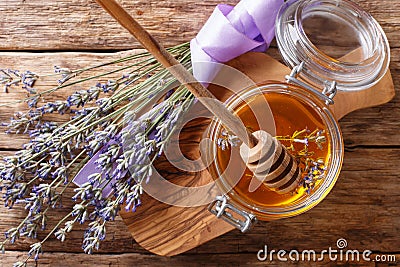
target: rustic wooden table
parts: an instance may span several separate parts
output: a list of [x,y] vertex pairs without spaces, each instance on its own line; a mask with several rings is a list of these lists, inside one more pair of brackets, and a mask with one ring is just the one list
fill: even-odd
[[[120,217],[110,225],[107,232],[107,239],[102,243],[100,251],[90,256],[83,253],[80,246],[84,228],[80,227],[69,236],[67,242],[61,243],[57,240],[50,240],[44,248],[46,252],[38,262],[39,266],[184,266],[208,265],[250,266],[267,264],[257,260],[257,252],[267,244],[269,249],[300,250],[312,249],[319,252],[330,247],[336,248],[336,242],[340,237],[347,240],[349,249],[370,250],[376,254],[395,255],[400,261],[400,240],[399,236],[400,210],[400,69],[400,0],[355,0],[364,8],[370,11],[381,24],[392,46],[391,69],[398,95],[389,103],[382,106],[356,111],[340,121],[345,143],[345,157],[343,169],[335,187],[327,198],[315,208],[300,216],[284,220],[267,223],[259,223],[248,235],[233,231],[181,255],[170,258],[153,255],[140,247],[131,237]],[[139,45],[93,1],[64,0],[42,1],[2,0],[0,4],[0,68],[28,70],[51,70],[53,65],[76,67],[90,65],[112,57],[114,52],[131,49],[140,49]],[[122,4],[166,46],[179,44],[193,38],[219,1],[215,0],[200,1],[186,0],[166,1],[146,0],[123,0]],[[10,247],[5,254],[0,256],[0,266],[9,266],[18,259],[23,259],[30,244],[30,240],[23,240]],[[0,232],[4,232],[19,221],[25,215],[21,207],[11,211],[0,205]],[[0,149],[2,155],[11,154],[28,140],[22,137],[0,134]],[[360,262],[330,262],[326,259],[323,263],[329,266],[340,264],[367,266],[391,266],[396,263]],[[0,121],[7,120],[20,105],[0,110]],[[17,93],[2,94],[2,102],[22,96]],[[273,45],[268,53],[279,59],[277,49]],[[307,262],[296,262],[292,265],[314,265]],[[273,264],[285,266],[289,263],[274,261]],[[229,0],[225,3],[235,4],[238,0]],[[65,209],[74,204],[64,203]],[[54,217],[60,216],[55,212]]]

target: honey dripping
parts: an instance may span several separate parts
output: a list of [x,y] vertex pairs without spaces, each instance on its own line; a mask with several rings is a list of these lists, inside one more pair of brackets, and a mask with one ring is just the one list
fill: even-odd
[[[253,106],[259,101],[267,100],[269,106],[272,112],[276,128],[276,136],[292,136],[295,131],[300,131],[307,129],[312,131],[316,129],[325,130],[326,141],[320,148],[314,143],[308,143],[308,151],[313,153],[312,159],[322,159],[323,163],[327,163],[330,155],[330,147],[329,138],[323,120],[309,104],[293,96],[288,94],[268,92],[263,94],[259,94],[246,102]],[[250,182],[253,178],[251,171],[246,168],[245,173],[233,188],[234,192],[251,203],[261,206],[267,207],[288,205],[303,197],[307,194],[306,189],[301,186],[294,192],[283,194],[279,194],[268,188],[263,183],[254,191],[250,192],[249,188]],[[242,120],[246,126],[255,131],[260,129],[256,119],[248,104],[245,103],[235,108],[235,112]],[[223,173],[228,165],[231,153],[239,153],[237,147],[229,147],[225,149],[217,148],[217,163]],[[294,155],[305,147],[303,143],[294,143],[294,151],[288,150]],[[281,140],[282,144],[288,148],[290,145],[290,141]],[[300,168],[304,170],[304,164],[300,163]],[[302,177],[306,176],[306,173],[302,173]],[[320,181],[315,184],[317,188]]]

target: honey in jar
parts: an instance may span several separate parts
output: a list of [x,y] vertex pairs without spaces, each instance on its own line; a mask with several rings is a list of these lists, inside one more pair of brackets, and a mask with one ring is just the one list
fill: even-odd
[[[261,104],[266,100],[268,104],[275,122],[276,131],[276,135],[281,137],[282,144],[287,148],[291,146],[291,142],[286,137],[292,136],[294,132],[317,130],[326,133],[326,128],[321,117],[314,111],[312,106],[292,96],[285,94],[272,92],[256,95],[236,108],[235,112],[245,124],[245,126],[253,131],[261,130],[254,112],[254,108],[250,106],[257,106],[257,102]],[[307,194],[305,188],[300,185],[296,191],[284,194],[277,193],[262,183],[255,190],[251,190],[250,181],[254,179],[251,171],[246,168],[242,177],[233,188],[237,193],[252,202],[261,206],[278,206],[288,204],[297,200]],[[325,163],[329,160],[329,153],[330,145],[328,141],[320,146],[311,142],[307,144],[309,154],[314,158]],[[217,151],[217,158],[218,164],[224,173],[231,158],[231,153],[238,154],[238,148],[230,146],[226,148],[219,147]],[[302,141],[307,142],[307,140],[299,140],[299,143],[293,142],[293,149],[288,150],[296,157],[299,151],[303,150],[305,145]],[[301,171],[305,171],[304,163],[298,162]],[[314,185],[317,187],[321,181],[319,181]],[[308,174],[303,172],[302,177]]]

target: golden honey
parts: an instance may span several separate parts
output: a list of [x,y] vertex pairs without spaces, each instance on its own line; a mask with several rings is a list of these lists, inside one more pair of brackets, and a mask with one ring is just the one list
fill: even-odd
[[[291,136],[296,131],[307,129],[312,131],[316,129],[325,130],[325,135],[327,135],[326,127],[322,119],[315,110],[315,107],[291,95],[279,92],[266,92],[255,96],[235,108],[235,112],[241,119],[247,127],[254,131],[256,131],[260,129],[255,115],[250,107],[266,101],[270,107],[275,124],[277,136]],[[284,206],[296,201],[307,195],[304,188],[300,186],[296,192],[284,194],[279,194],[268,188],[263,183],[254,191],[250,189],[250,182],[253,177],[252,172],[246,168],[243,176],[232,189],[237,194],[248,202],[253,203],[258,206],[265,207]],[[221,171],[224,172],[227,167],[231,157],[231,153],[239,153],[237,147],[229,147],[224,150],[218,147],[216,161]],[[320,150],[315,143],[309,143],[308,147],[308,151],[313,153],[312,157],[315,159],[321,159],[325,162],[328,162],[330,153],[330,142],[327,141]],[[295,143],[294,147],[294,151],[288,150],[294,155],[305,147],[303,143]],[[289,141],[282,141],[282,144],[289,148],[290,145]],[[300,164],[299,167],[304,170],[304,166]],[[234,180],[228,183],[235,184]],[[320,182],[316,183],[317,188]],[[306,172],[301,175],[305,176]],[[330,140],[330,138],[325,139]]]

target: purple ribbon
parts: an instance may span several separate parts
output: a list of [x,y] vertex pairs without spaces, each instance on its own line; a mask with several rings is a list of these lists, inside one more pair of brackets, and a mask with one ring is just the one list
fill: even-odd
[[[218,64],[212,63],[224,63],[236,57],[249,51],[263,52],[269,47],[270,43],[274,37],[275,19],[280,6],[283,4],[284,0],[242,0],[234,7],[222,4],[218,5],[206,23],[195,38],[191,42],[191,53],[194,76],[198,80],[205,83],[210,83],[218,72]],[[104,149],[100,149],[75,176],[74,183],[79,186],[87,182],[90,175],[100,171],[96,162]],[[103,191],[103,197],[109,196],[112,191],[111,182]],[[105,145],[107,146],[111,145],[112,141]]]
[[249,51],[263,52],[268,48],[270,43],[274,37],[275,21],[279,8],[283,4],[284,0],[242,0],[234,7],[222,4],[218,5],[208,20],[195,38],[191,42],[191,52],[194,76],[198,80],[205,83],[210,83],[218,72],[218,64],[211,64],[216,62],[220,63],[224,63]]

